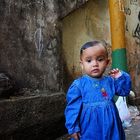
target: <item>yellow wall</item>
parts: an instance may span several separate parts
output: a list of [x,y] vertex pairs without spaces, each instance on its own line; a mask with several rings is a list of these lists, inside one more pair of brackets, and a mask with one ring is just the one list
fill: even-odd
[[63,19],[62,24],[63,22],[63,53],[65,64],[65,70],[67,70],[68,75],[72,76],[74,79],[77,75],[81,74],[81,71],[79,63],[79,50],[82,44],[83,45],[85,42],[90,41],[96,39],[104,39],[110,43],[110,29],[108,5],[107,0],[89,0],[87,4],[73,12]]

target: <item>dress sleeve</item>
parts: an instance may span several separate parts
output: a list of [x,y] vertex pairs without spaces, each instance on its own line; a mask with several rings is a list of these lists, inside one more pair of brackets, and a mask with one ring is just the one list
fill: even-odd
[[82,103],[81,96],[81,92],[80,90],[75,83],[75,81],[70,87],[67,93],[66,99],[67,103],[65,111],[65,116],[66,120],[65,125],[68,130],[68,133],[71,134],[75,133],[80,131],[79,124],[79,115],[81,108]]
[[131,88],[131,80],[130,75],[125,72],[122,71],[122,75],[118,78],[114,80],[115,84],[115,87],[116,95],[121,96],[128,96],[130,92]]

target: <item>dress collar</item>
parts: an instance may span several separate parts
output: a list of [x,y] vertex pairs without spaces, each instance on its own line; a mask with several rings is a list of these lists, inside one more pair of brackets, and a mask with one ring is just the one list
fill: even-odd
[[90,79],[96,81],[101,81],[106,77],[104,76],[100,77],[102,78],[95,78],[90,76],[86,74],[82,76],[89,78],[87,79]]

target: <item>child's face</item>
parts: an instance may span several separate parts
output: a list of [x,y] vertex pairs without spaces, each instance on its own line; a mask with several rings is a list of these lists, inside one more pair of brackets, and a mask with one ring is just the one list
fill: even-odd
[[101,44],[99,44],[97,45],[92,47],[86,48],[88,49],[83,50],[83,55],[82,53],[80,62],[83,72],[88,75],[95,78],[100,78],[103,74],[109,62],[106,50]]

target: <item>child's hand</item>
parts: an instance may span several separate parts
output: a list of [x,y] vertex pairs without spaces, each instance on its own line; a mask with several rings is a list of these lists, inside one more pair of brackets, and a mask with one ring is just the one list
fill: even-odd
[[80,133],[73,133],[73,135],[72,133],[70,137],[73,138],[75,139],[73,140],[80,140]]
[[113,77],[114,78],[119,78],[121,75],[121,71],[117,68],[112,70],[109,72],[109,75]]

